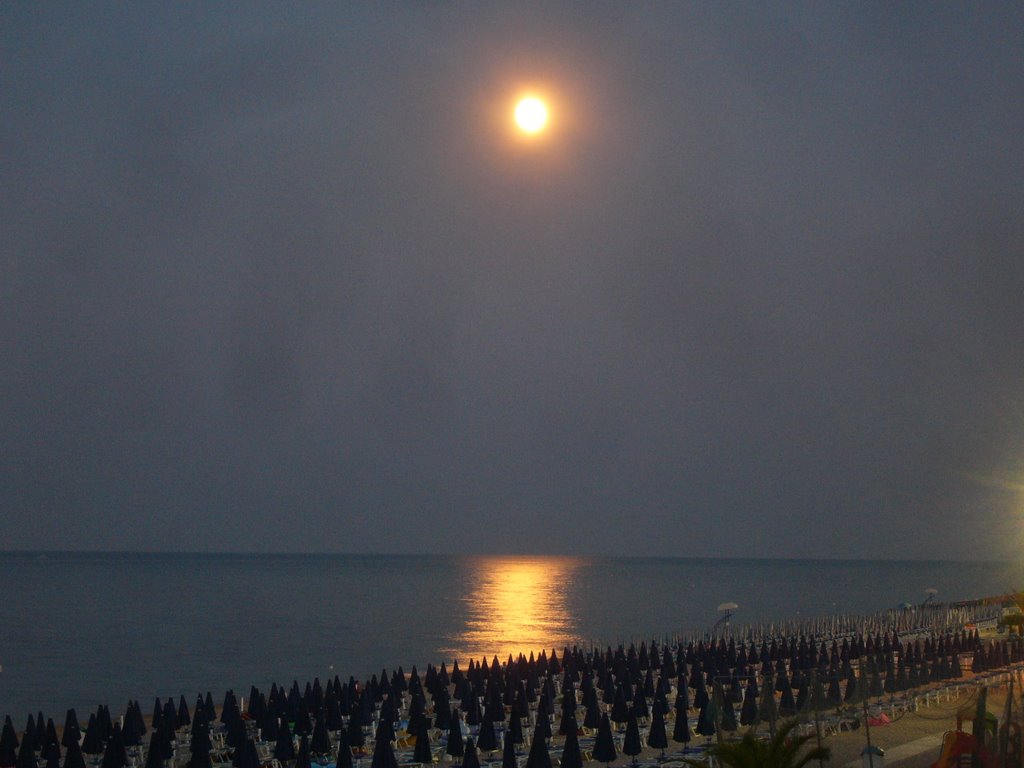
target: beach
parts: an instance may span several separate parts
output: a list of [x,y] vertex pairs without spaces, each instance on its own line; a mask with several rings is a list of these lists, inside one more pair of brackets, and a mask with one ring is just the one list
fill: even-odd
[[[958,714],[970,733],[983,690],[988,714],[1001,723],[1012,685],[1015,705],[1020,696],[1022,661],[1017,639],[994,631],[939,630],[948,609],[940,604],[917,614],[920,625],[914,638],[902,642],[896,632],[859,633],[838,638],[762,637],[759,643],[725,636],[673,644],[651,643],[585,651],[577,647],[532,656],[469,663],[466,668],[428,665],[424,672],[393,670],[363,681],[332,679],[264,691],[251,686],[248,699],[227,691],[219,708],[200,697],[190,715],[186,701],[157,701],[152,718],[145,719],[136,704],[118,719],[102,708],[81,737],[82,748],[108,768],[123,754],[122,765],[174,768],[273,768],[330,765],[372,768],[428,762],[474,765],[460,750],[490,741],[479,762],[507,768],[536,768],[539,752],[554,766],[608,762],[608,743],[617,753],[611,762],[654,767],[705,759],[717,745],[734,742],[750,731],[763,738],[795,717],[798,732],[832,751],[828,765],[853,768],[868,743],[885,751],[885,763],[924,767],[937,761],[944,735],[955,728]],[[35,726],[30,716],[15,763],[7,722],[0,746],[0,765],[30,766],[24,750],[31,745],[38,764],[78,768],[68,742],[63,763],[53,742],[54,724]],[[146,754],[166,749],[166,759],[152,764]],[[502,753],[502,742],[516,742],[515,751]],[[991,603],[977,603],[976,612],[989,612]],[[845,677],[845,694],[838,685],[840,670]],[[677,727],[685,710],[688,728]],[[148,750],[142,733],[151,732]]]

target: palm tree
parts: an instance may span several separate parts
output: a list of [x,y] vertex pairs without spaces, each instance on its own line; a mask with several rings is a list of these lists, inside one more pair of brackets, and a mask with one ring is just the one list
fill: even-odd
[[[749,730],[739,742],[715,744],[708,748],[705,754],[726,768],[803,768],[813,761],[824,761],[830,759],[830,749],[826,747],[816,747],[800,755],[801,750],[814,735],[797,736],[792,733],[798,723],[796,719],[783,723],[773,738],[767,741],[761,741]],[[689,764],[706,768],[705,762],[687,758]]]

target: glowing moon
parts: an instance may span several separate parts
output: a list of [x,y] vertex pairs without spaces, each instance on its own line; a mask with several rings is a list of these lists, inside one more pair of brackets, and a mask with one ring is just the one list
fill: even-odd
[[517,103],[514,114],[516,123],[522,131],[528,134],[536,134],[544,130],[548,121],[548,109],[544,102],[535,97],[527,97],[522,99]]

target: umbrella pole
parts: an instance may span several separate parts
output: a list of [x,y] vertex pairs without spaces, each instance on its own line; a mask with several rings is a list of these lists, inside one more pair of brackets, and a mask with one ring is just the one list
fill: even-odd
[[867,697],[865,696],[862,702],[864,711],[865,721],[865,731],[870,768],[874,768],[874,764],[873,753],[870,734],[869,714],[867,701]]
[[[820,755],[822,750],[822,738],[819,703],[815,694],[814,709],[815,726],[817,745]],[[824,768],[824,761],[823,757],[819,756],[819,768]]]

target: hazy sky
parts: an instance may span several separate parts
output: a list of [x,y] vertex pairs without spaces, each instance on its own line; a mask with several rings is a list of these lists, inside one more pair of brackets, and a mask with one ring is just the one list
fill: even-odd
[[[566,552],[695,556],[1013,557],[1024,541],[1024,8],[1022,3],[804,3],[424,4],[2,4],[0,14],[0,548],[409,552]],[[511,131],[512,102],[527,87],[549,97],[553,125],[542,141],[524,142]]]

